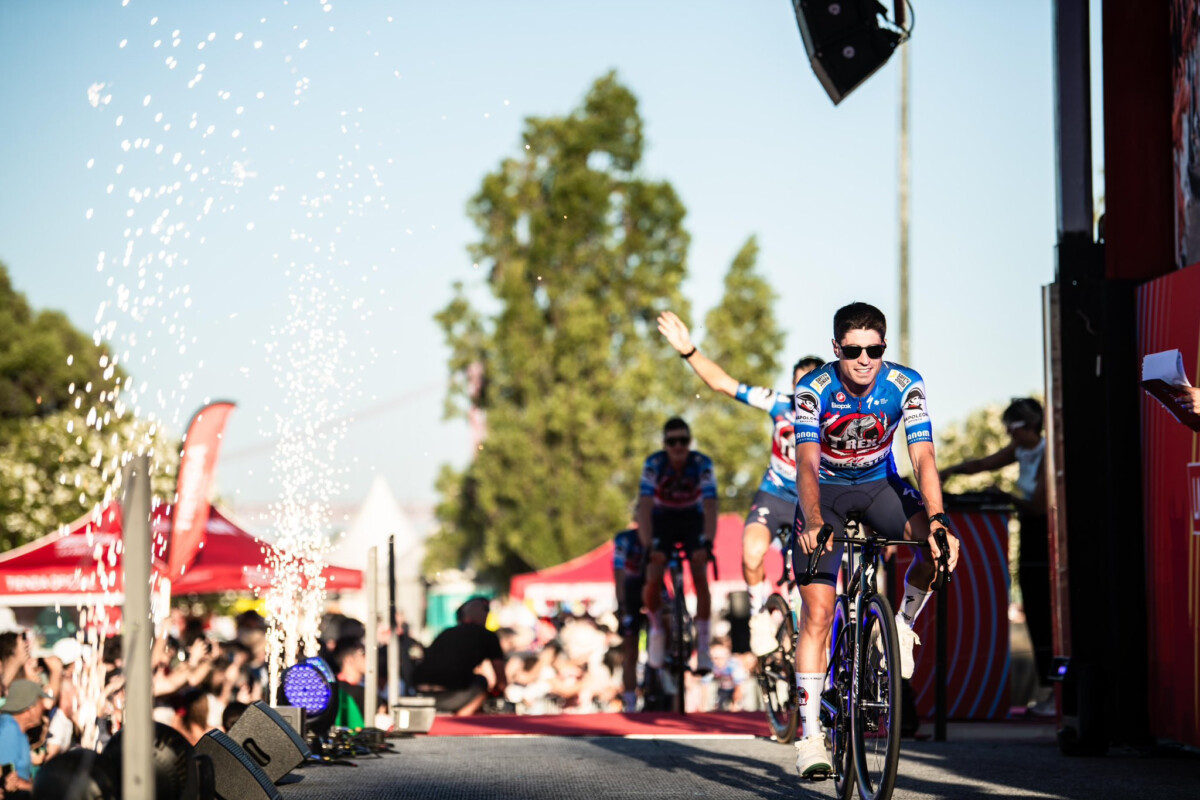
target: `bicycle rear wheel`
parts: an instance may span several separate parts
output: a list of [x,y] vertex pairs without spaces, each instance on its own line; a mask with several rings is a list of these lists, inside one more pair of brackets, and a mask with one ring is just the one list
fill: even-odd
[[851,740],[851,723],[848,708],[851,682],[853,675],[853,635],[849,601],[846,596],[840,595],[836,601],[833,624],[831,631],[831,646],[827,683],[823,696],[836,710],[832,717],[822,715],[828,747],[833,759],[835,794],[841,800],[851,800],[855,792],[855,779]]
[[898,640],[893,613],[887,599],[881,595],[871,595],[863,609],[863,616],[859,623],[861,630],[861,648],[856,657],[857,674],[851,685],[851,730],[853,743],[855,771],[861,800],[887,800],[891,796],[897,772],[900,744],[900,674]]
[[765,611],[774,619],[777,613],[782,620],[776,636],[780,646],[774,652],[759,658],[759,683],[769,728],[776,741],[787,745],[794,741],[799,723],[799,717],[795,676],[795,660],[796,632],[795,623],[787,601],[778,593],[770,595],[765,605]]

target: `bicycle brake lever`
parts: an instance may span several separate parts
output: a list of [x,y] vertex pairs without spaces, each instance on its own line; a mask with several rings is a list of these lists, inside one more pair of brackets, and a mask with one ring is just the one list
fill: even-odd
[[818,534],[817,541],[817,545],[810,555],[809,563],[804,574],[798,577],[798,583],[803,586],[809,585],[815,577],[820,558],[829,539],[833,532],[832,524],[827,523],[823,525]]
[[949,569],[949,550],[947,532],[944,527],[937,527],[932,532],[940,552],[937,562],[935,578],[931,587],[936,592],[952,582],[952,575]]

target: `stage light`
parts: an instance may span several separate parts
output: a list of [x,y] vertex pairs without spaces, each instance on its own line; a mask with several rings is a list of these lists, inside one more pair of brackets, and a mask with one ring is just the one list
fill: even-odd
[[903,25],[905,0],[895,0],[895,22],[886,27],[880,25],[880,16],[886,20],[887,9],[877,0],[793,0],[795,14],[806,51],[815,74],[835,105],[886,63],[898,45],[908,38],[908,31],[893,26]]
[[287,668],[282,675],[283,694],[288,704],[303,709],[306,715],[306,731],[321,736],[326,735],[338,712],[338,702],[336,678],[326,663],[321,658],[313,657],[297,663]]

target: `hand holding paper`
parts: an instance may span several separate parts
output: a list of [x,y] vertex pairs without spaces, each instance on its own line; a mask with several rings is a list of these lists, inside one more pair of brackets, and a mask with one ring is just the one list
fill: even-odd
[[1178,420],[1193,430],[1200,431],[1200,415],[1196,412],[1200,404],[1200,389],[1191,387],[1183,367],[1182,355],[1178,349],[1145,355],[1143,361],[1141,386],[1155,398]]

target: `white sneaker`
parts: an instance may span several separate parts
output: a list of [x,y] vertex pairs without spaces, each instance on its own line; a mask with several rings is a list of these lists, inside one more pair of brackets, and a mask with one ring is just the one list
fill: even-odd
[[695,670],[695,674],[700,675],[705,675],[712,672],[712,661],[710,653],[707,649],[703,650],[697,649],[697,665]]
[[749,621],[750,639],[750,650],[756,657],[763,657],[777,650],[779,646],[777,638],[777,627],[768,611],[764,609],[752,615]]
[[803,778],[822,778],[832,773],[832,764],[822,736],[807,736],[796,741],[794,745],[797,753],[796,766],[798,774]]
[[896,626],[898,635],[901,666],[901,678],[910,679],[914,671],[914,646],[921,644],[919,637],[908,625],[901,615],[897,613],[896,620]]
[[648,634],[647,641],[647,662],[650,667],[658,669],[663,666],[665,654],[665,642],[666,638],[665,631],[661,628],[656,630],[651,628]]

